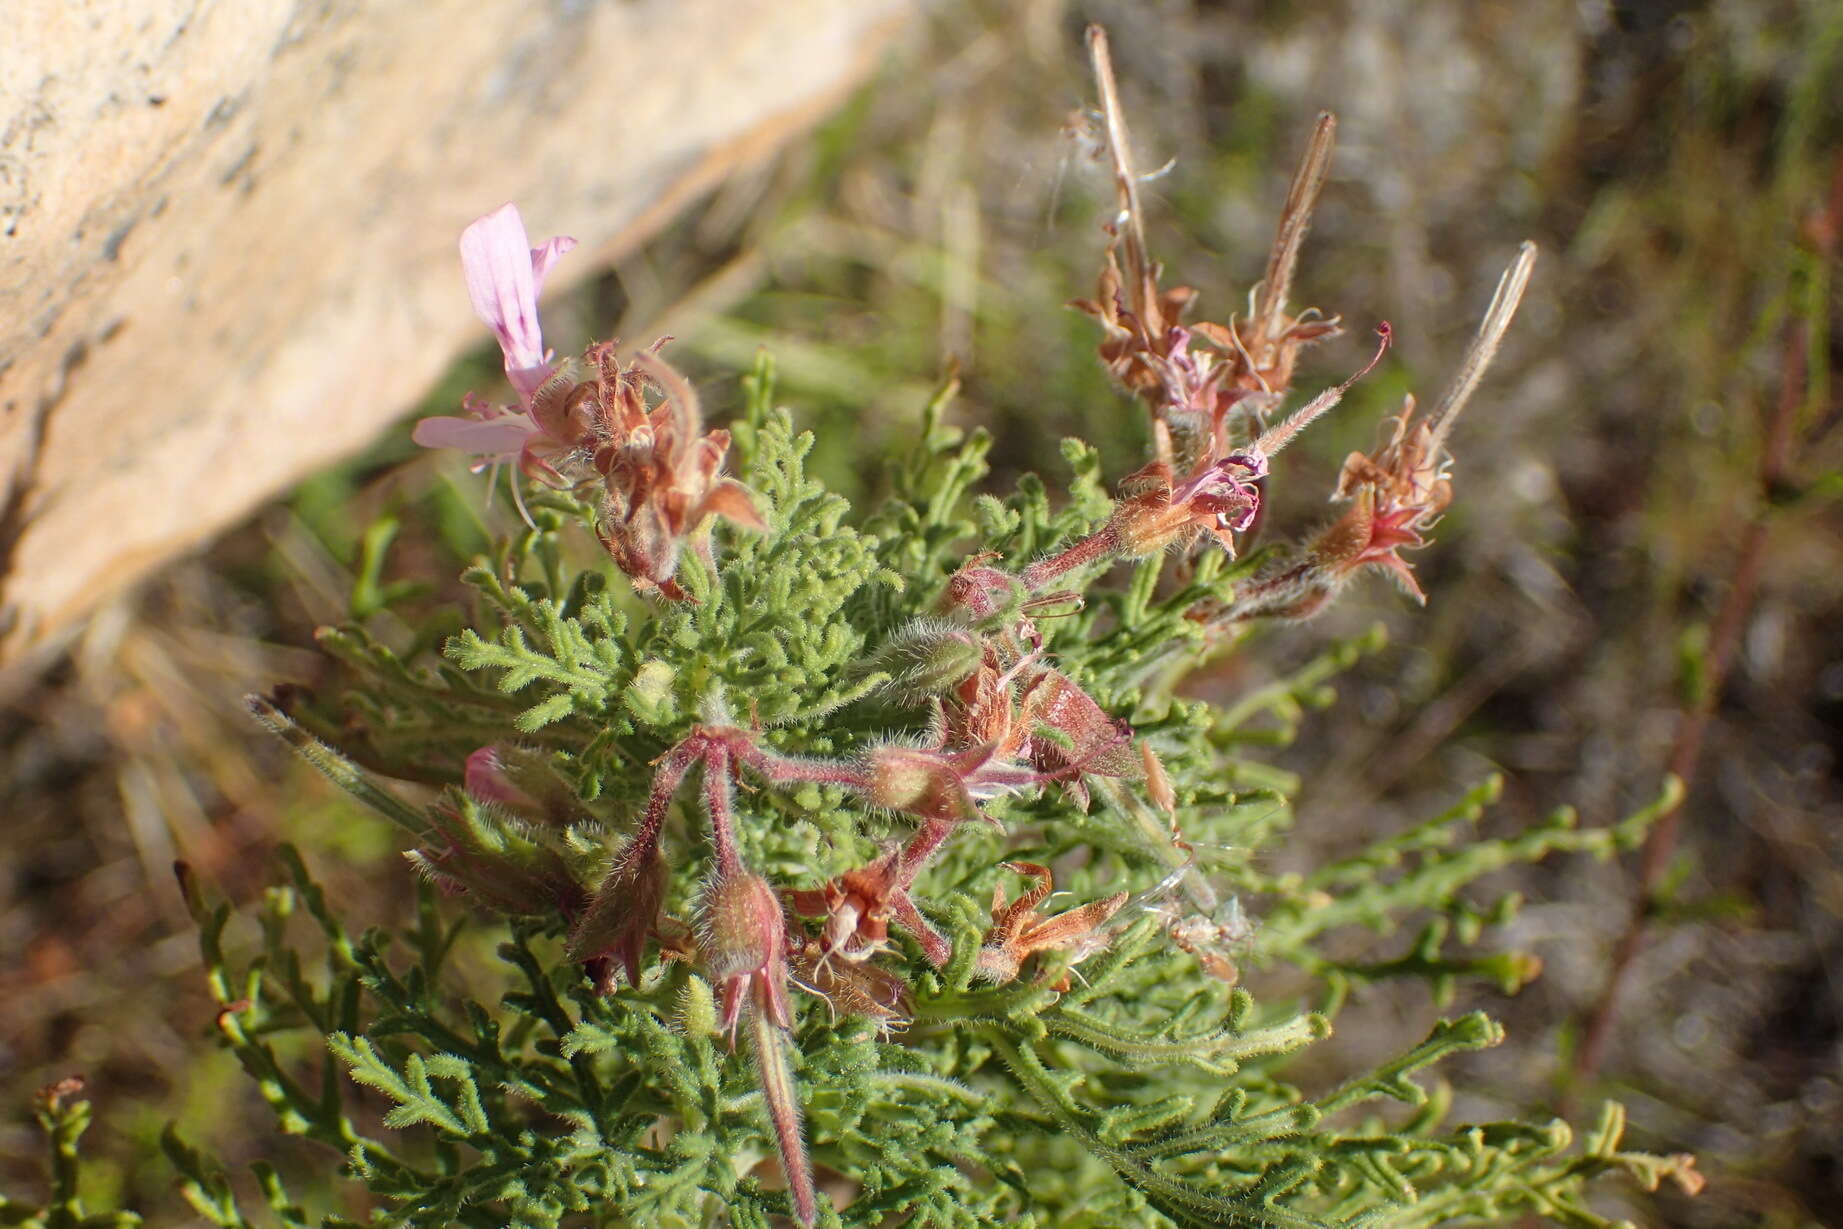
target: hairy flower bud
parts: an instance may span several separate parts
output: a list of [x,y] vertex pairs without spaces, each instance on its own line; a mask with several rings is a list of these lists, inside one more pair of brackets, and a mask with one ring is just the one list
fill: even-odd
[[[646,941],[657,923],[669,876],[667,864],[655,846],[650,856],[628,857],[618,862],[597,888],[586,909],[570,933],[568,948],[569,959],[581,962],[618,961],[632,985],[638,986]],[[603,993],[612,989],[612,968],[596,978]]]
[[764,878],[746,870],[719,874],[707,886],[700,908],[699,949],[709,977],[724,988],[723,1026],[733,1035],[748,991],[753,987],[758,1005],[778,1027],[790,1026],[784,988],[786,932],[784,916],[777,894]]
[[558,912],[569,915],[581,907],[582,889],[555,850],[526,836],[524,824],[507,816],[502,810],[466,796],[450,795],[449,799],[429,810],[428,823],[433,839],[404,856],[424,874],[447,891],[464,896],[492,911],[513,916],[543,916]]
[[550,767],[548,751],[512,743],[483,746],[469,755],[464,766],[463,784],[467,793],[478,801],[500,804],[523,819],[562,826],[580,815],[576,797]]
[[700,951],[712,977],[719,980],[758,972],[780,956],[784,945],[785,925],[781,906],[771,886],[759,875],[746,872],[718,877],[710,884],[702,903],[702,928],[699,935]]
[[950,578],[941,603],[943,612],[962,613],[983,621],[1017,610],[1027,595],[1026,587],[1019,579],[999,569],[984,565],[984,561],[997,556],[989,554],[976,556]]
[[884,687],[895,692],[901,700],[915,702],[946,693],[979,670],[985,649],[979,636],[962,624],[944,618],[923,618],[912,622],[893,635],[869,663],[869,669],[890,675]]
[[956,821],[980,817],[976,803],[952,760],[939,752],[898,745],[874,748],[869,755],[869,783],[865,795],[873,805],[923,818]]

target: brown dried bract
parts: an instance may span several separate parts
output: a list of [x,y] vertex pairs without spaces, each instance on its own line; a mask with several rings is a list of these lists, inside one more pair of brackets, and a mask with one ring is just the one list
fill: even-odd
[[579,384],[543,413],[561,417],[560,429],[578,432],[590,451],[592,465],[603,486],[598,533],[615,564],[641,587],[678,601],[687,597],[674,578],[683,547],[689,542],[709,560],[708,538],[701,533],[710,517],[721,517],[748,529],[765,528],[746,487],[721,475],[731,438],[726,430],[703,431],[700,401],[690,384],[652,349],[640,353],[624,366],[611,345],[591,346],[584,358],[595,371],[593,379]]
[[1110,937],[1099,929],[1124,905],[1128,895],[1123,892],[1047,918],[1037,910],[1053,893],[1053,873],[1046,867],[1028,862],[1006,862],[1004,867],[1038,881],[1014,902],[1007,903],[1003,886],[995,887],[992,913],[994,924],[986,936],[976,964],[977,974],[999,983],[1015,980],[1027,958],[1039,952],[1055,950],[1071,952],[1071,965],[1105,948]]
[[833,960],[820,941],[808,938],[790,956],[790,975],[798,985],[825,1001],[835,1015],[855,1015],[871,1020],[884,1035],[901,1030],[913,1019],[913,995],[906,981],[873,963]]

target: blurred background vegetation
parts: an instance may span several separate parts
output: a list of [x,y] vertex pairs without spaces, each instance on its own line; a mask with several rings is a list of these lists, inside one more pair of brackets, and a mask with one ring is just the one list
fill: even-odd
[[[1457,503],[1417,565],[1432,602],[1423,612],[1374,579],[1317,622],[1269,632],[1195,685],[1230,697],[1379,619],[1393,646],[1365,661],[1281,759],[1309,781],[1291,860],[1301,865],[1433,809],[1491,770],[1506,773],[1506,828],[1567,802],[1600,824],[1653,795],[1667,765],[1694,771],[1678,843],[1659,852],[1645,942],[1625,970],[1608,1046],[1582,1078],[1581,1046],[1641,891],[1636,866],[1562,865],[1518,873],[1529,901],[1510,938],[1542,956],[1545,974],[1515,998],[1461,991],[1509,1023],[1512,1043],[1458,1068],[1461,1112],[1510,1112],[1616,1095],[1631,1106],[1635,1146],[1700,1153],[1710,1189],[1625,1210],[1642,1221],[1706,1226],[1834,1224],[1843,1200],[1843,521],[1839,509],[1837,245],[1843,217],[1843,6],[1827,0],[1224,3],[941,0],[878,80],[773,164],[731,183],[590,289],[546,307],[547,336],[561,352],[610,333],[637,344],[668,333],[720,422],[760,346],[779,361],[783,398],[818,435],[818,470],[853,499],[870,498],[950,358],[966,383],[953,414],[996,434],[997,484],[1028,468],[1061,474],[1057,440],[1075,434],[1101,445],[1116,477],[1140,463],[1144,417],[1109,388],[1093,355],[1093,325],[1062,304],[1093,289],[1111,191],[1079,133],[1091,96],[1078,34],[1089,19],[1109,25],[1143,166],[1172,165],[1146,188],[1153,251],[1213,319],[1239,308],[1261,269],[1286,180],[1319,108],[1340,114],[1340,147],[1295,296],[1346,318],[1347,337],[1313,352],[1299,385],[1310,393],[1361,366],[1375,321],[1394,323],[1395,353],[1277,467],[1268,533],[1311,525],[1340,465],[1409,389],[1437,394],[1518,240],[1535,237],[1545,254],[1506,351],[1457,433]],[[234,1164],[265,1154],[296,1170],[325,1160],[271,1134],[267,1109],[211,1039],[211,1014],[170,863],[178,855],[239,900],[274,882],[273,845],[293,840],[358,918],[401,916],[414,898],[388,833],[246,726],[236,697],[280,680],[331,687],[312,629],[357,617],[399,637],[459,626],[455,570],[511,522],[456,458],[420,454],[403,429],[102,613],[49,673],[5,680],[0,759],[5,816],[0,938],[15,957],[0,968],[0,1178],[25,1194],[42,1172],[28,1108],[32,1089],[81,1071],[97,1104],[91,1199],[118,1192],[160,1224],[183,1216],[156,1139],[169,1118]],[[1374,994],[1339,1023],[1344,1056],[1376,1057],[1425,1032],[1426,993]],[[483,348],[429,397],[435,410],[498,384],[497,355]],[[535,233],[569,232],[570,218],[530,218]]]

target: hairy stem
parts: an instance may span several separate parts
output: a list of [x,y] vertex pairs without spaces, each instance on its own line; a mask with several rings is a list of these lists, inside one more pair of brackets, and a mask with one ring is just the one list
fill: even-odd
[[798,1221],[804,1226],[812,1226],[817,1220],[816,1193],[802,1132],[796,1089],[786,1058],[781,1030],[772,1022],[764,1004],[756,1003],[751,1008],[751,1035],[762,1092]]

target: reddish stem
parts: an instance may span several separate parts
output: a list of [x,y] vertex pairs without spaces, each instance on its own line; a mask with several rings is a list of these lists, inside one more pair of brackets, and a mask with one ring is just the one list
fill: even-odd
[[640,866],[655,855],[666,814],[673,796],[701,752],[689,739],[668,751],[655,774],[651,793],[640,824],[620,860],[627,865]]
[[710,746],[704,755],[703,788],[715,852],[716,874],[720,879],[744,873],[734,835],[729,750],[719,744]]
[[923,823],[909,843],[901,850],[892,869],[894,880],[905,888],[911,884],[922,867],[956,826],[954,820],[930,819]]
[[1099,529],[1060,552],[1032,564],[1021,573],[1020,580],[1025,587],[1034,592],[1076,568],[1112,557],[1119,549],[1119,534],[1111,521]]
[[[1695,777],[1710,724],[1756,595],[1766,559],[1772,523],[1771,498],[1788,478],[1793,429],[1806,385],[1806,333],[1795,320],[1789,329],[1785,344],[1779,397],[1768,426],[1758,473],[1761,506],[1748,525],[1739,548],[1732,581],[1718,611],[1709,642],[1705,680],[1701,695],[1685,713],[1669,757],[1667,771],[1688,785]],[[1676,851],[1681,831],[1681,801],[1661,815],[1648,834],[1639,856],[1637,891],[1631,918],[1614,949],[1609,975],[1585,1026],[1567,1087],[1557,1105],[1562,1114],[1570,1113],[1580,1090],[1594,1079],[1603,1064],[1616,1021],[1619,998],[1645,940],[1647,927],[1658,905],[1658,887]]]

